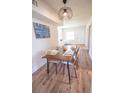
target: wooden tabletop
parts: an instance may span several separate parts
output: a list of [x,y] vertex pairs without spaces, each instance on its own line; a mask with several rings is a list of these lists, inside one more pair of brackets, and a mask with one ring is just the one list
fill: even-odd
[[65,52],[63,48],[59,48],[61,49],[56,49],[60,52],[58,54],[54,55],[47,55],[47,54],[41,57],[43,58],[47,58],[49,60],[55,60],[68,61],[72,61],[73,57],[71,56],[73,55],[75,50],[73,49],[71,53],[69,52],[68,54],[69,49],[68,48]]
[[54,55],[48,55],[42,56],[42,58],[46,58],[50,60],[55,60],[68,61],[72,61],[72,57],[73,59],[72,54],[74,53],[70,54],[65,55],[66,50],[65,52],[59,52],[58,54]]
[[72,55],[65,55],[67,56],[56,54],[58,55],[46,55],[41,58],[45,58],[53,60],[58,60],[67,61],[71,61],[72,59]]

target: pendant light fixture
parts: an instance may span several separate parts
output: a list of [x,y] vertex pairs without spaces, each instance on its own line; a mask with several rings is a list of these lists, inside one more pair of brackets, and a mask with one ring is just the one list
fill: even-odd
[[73,15],[72,9],[71,8],[66,6],[67,0],[63,0],[64,6],[65,7],[60,8],[59,12],[58,13],[59,19],[61,20],[65,19],[63,18],[65,17],[69,19],[71,19]]

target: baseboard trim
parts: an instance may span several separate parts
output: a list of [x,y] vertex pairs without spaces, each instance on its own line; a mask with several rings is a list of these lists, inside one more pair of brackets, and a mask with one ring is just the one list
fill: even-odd
[[47,63],[43,64],[42,66],[32,73],[32,75],[35,75],[36,74],[44,68]]

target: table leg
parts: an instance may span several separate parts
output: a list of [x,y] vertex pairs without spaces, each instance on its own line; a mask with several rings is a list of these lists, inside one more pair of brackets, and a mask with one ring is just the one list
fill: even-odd
[[67,61],[67,65],[68,71],[69,83],[70,85],[70,74],[69,65],[69,61]]
[[55,63],[56,69],[56,75],[57,73],[57,63]]
[[49,73],[49,63],[47,58],[47,73]]
[[65,71],[65,64],[63,64],[63,75]]

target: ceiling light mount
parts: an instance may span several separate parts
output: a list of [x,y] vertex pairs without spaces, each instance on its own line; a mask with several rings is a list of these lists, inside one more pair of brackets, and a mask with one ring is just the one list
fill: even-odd
[[72,9],[71,8],[66,6],[67,0],[63,0],[64,6],[65,7],[60,8],[59,12],[58,13],[59,19],[62,20],[63,20],[64,17],[68,17],[66,18],[71,19],[73,15]]
[[63,0],[63,3],[66,4],[67,2],[67,0]]

